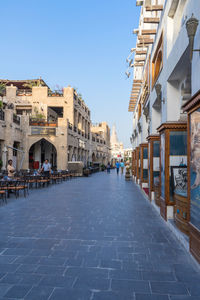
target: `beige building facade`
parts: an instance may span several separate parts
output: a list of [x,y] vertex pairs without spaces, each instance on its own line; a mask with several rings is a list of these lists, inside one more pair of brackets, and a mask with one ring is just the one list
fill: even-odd
[[[14,153],[16,156],[16,167],[26,169],[39,168],[41,164],[47,157],[54,169],[67,169],[69,162],[82,161],[84,166],[86,166],[92,163],[92,152],[96,145],[97,141],[93,142],[91,132],[91,122],[90,111],[81,97],[77,93],[75,89],[69,86],[60,91],[52,92],[43,80],[37,79],[38,80],[15,81],[1,80],[1,85],[5,85],[5,92],[2,96],[0,112],[0,158],[2,161],[6,151],[6,157],[13,159]],[[104,158],[109,157],[109,146],[104,151]],[[107,140],[102,137],[102,144],[107,146]]]

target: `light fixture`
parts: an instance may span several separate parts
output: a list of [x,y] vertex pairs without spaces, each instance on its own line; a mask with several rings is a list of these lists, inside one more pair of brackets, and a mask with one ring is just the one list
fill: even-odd
[[186,23],[186,27],[187,33],[189,39],[190,55],[190,60],[192,60],[193,55],[193,51],[195,51],[200,52],[200,49],[193,49],[194,43],[194,39],[199,22],[194,16],[193,13],[191,17]]
[[131,48],[130,53],[126,60],[127,63],[129,63],[130,59],[131,55],[132,57],[133,52],[137,51],[136,50],[136,48]]
[[156,96],[157,94],[157,100],[160,102],[165,103],[165,99],[163,98],[162,100],[162,85],[159,83],[158,82],[155,86]]
[[139,29],[134,29],[132,33],[137,35],[139,33]]

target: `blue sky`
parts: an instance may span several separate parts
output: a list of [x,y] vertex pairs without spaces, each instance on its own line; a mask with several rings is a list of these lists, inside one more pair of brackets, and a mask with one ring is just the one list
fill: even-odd
[[139,9],[135,5],[135,0],[56,0],[19,0],[21,1],[11,0],[1,2],[1,45],[0,49],[1,59],[1,65],[0,78],[15,79],[28,79],[42,77],[53,90],[57,84],[61,87],[70,85],[76,87],[91,110],[93,123],[107,121],[111,127],[115,122],[120,141],[124,142],[126,147],[130,146],[129,141],[132,129],[132,115],[128,111],[128,106],[132,82],[132,78],[127,80],[125,75],[126,67],[126,59],[131,48],[135,46],[135,38],[131,30],[138,27]]

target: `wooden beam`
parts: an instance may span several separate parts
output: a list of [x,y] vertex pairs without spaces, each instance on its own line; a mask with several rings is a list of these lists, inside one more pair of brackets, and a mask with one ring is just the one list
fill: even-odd
[[154,39],[139,39],[139,44],[142,44],[140,43],[145,44],[152,44],[154,41]]
[[140,40],[141,39],[149,39],[149,35],[138,35],[138,39]]
[[136,51],[135,55],[143,55],[147,54],[147,51],[143,50],[145,51],[140,50],[142,51]]
[[134,66],[139,67],[141,67],[145,65],[141,63],[140,63],[135,63]]
[[157,32],[157,30],[155,29],[143,29],[141,32],[142,35],[155,35]]
[[136,48],[147,48],[149,46],[147,45],[146,45],[138,43],[136,46]]
[[153,6],[146,7],[146,11],[162,11],[163,9],[163,5],[151,5]]
[[143,81],[138,79],[134,79],[133,82],[134,83],[142,83]]
[[144,62],[146,59],[146,57],[141,57],[143,58],[135,58],[135,60],[133,61],[138,62]]
[[144,18],[143,21],[145,23],[153,23],[158,24],[160,22],[160,18],[154,17],[155,18],[148,17],[150,18]]

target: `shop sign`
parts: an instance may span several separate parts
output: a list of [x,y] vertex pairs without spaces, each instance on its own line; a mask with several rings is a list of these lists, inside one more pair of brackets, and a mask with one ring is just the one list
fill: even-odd
[[56,128],[40,127],[31,127],[31,134],[34,135],[56,135]]

